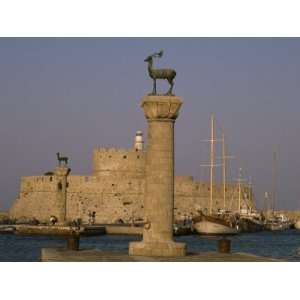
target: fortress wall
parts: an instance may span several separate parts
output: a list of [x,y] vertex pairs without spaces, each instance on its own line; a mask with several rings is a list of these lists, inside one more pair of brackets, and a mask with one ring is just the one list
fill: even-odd
[[32,191],[37,191],[44,192],[48,191],[49,192],[55,192],[57,183],[56,176],[27,176],[21,178],[21,185],[20,189],[21,193],[28,193]]
[[[119,179],[107,177],[103,180],[93,176],[68,176],[67,201],[67,219],[72,220],[76,218],[81,218],[86,221],[88,220],[88,211],[96,211],[96,221],[101,223],[106,222],[110,223],[115,221],[120,218],[127,222],[133,217],[138,218],[142,215],[144,188],[144,181],[137,179]],[[58,215],[58,209],[56,206],[56,198],[57,180],[55,175],[50,181],[49,176],[30,176],[21,178],[21,187],[19,196],[10,210],[10,216],[13,218],[20,218],[24,216],[31,218],[35,217],[40,220],[48,220],[51,215]]]
[[29,218],[35,218],[39,220],[49,220],[50,215],[58,215],[59,211],[57,205],[56,207],[56,202],[55,193],[51,192],[42,192],[34,191],[36,192],[25,193],[21,193],[19,197],[15,202],[11,208],[9,212],[10,218],[20,218],[24,217]]
[[96,148],[93,152],[93,175],[100,178],[107,177],[113,177],[120,178],[124,177],[129,178],[144,178],[145,162],[145,156],[146,152],[141,150],[130,149],[114,148]]
[[[197,215],[199,210],[208,211],[210,198],[210,184],[206,182],[193,181],[193,178],[189,176],[181,176],[179,177],[175,177],[175,209],[174,214],[176,219],[181,219],[185,215]],[[232,210],[238,210],[238,188],[236,184],[226,184],[226,209],[230,208]],[[222,209],[224,208],[223,190],[223,184],[213,184],[213,202],[212,204],[213,210]],[[250,197],[252,200],[254,199],[252,191],[247,185],[241,185],[241,206],[245,208],[245,203],[251,207],[255,208],[253,201],[249,201],[248,193],[252,193]]]
[[81,218],[84,222],[88,222],[88,211],[96,211],[96,223],[113,223],[120,219],[121,219],[125,222],[129,222],[133,218],[137,218],[142,217],[143,205],[143,195],[138,193],[134,193],[123,195],[116,193],[117,194],[101,193],[88,194],[80,193],[68,193],[67,206],[68,215],[66,216],[70,219]]
[[[68,182],[70,182],[67,194],[67,218],[70,219],[80,218],[84,221],[88,221],[88,211],[96,211],[96,222],[103,223],[111,223],[121,219],[125,222],[129,222],[133,217],[138,218],[142,216],[144,189],[144,181],[136,179],[122,179],[110,178],[108,177],[103,180],[93,176],[84,179],[84,180],[76,178],[78,176],[70,176]],[[80,182],[80,184],[74,185],[73,182],[73,178],[76,183]]]
[[144,190],[143,181],[135,179],[127,179],[121,178],[117,179],[114,177],[105,177],[104,179],[93,176],[73,176],[68,176],[67,201],[67,219],[72,220],[80,218],[84,221],[88,221],[88,211],[96,211],[96,222],[103,223],[111,223],[121,218],[125,221],[129,221],[132,217],[136,210],[141,210],[141,204],[143,201],[143,196]]
[[286,216],[290,219],[295,222],[299,220],[300,220],[300,210],[291,211],[285,210],[278,210],[273,212],[278,216],[282,214]]
[[73,176],[68,176],[68,193],[79,193],[77,192],[85,193],[112,193],[110,194],[119,193],[129,193],[132,191],[139,191],[143,192],[144,186],[144,180],[131,178],[132,179],[124,178],[107,177],[103,179],[93,176],[75,176],[71,175]]
[[[144,185],[144,178],[139,178],[108,176],[80,176],[72,175],[67,178],[68,185],[67,192],[67,219],[72,220],[80,217],[84,221],[88,221],[88,211],[96,211],[96,222],[103,223],[112,223],[121,218],[125,222],[129,222],[132,218],[137,219],[143,217]],[[58,215],[58,209],[56,206],[56,200],[57,180],[56,176],[30,176],[21,178],[21,183],[20,194],[10,211],[10,216],[14,218],[19,218],[25,216],[30,218],[34,217],[40,220],[49,220],[50,215]],[[199,210],[205,211],[209,205],[210,185],[205,182],[194,181],[192,176],[177,176],[175,179],[175,197],[174,214],[176,219],[180,219],[184,216],[196,215]],[[227,185],[227,206],[231,205],[232,209],[238,209],[238,189],[236,185]],[[214,187],[214,198],[213,209],[223,208],[223,192],[222,185],[216,184]],[[242,198],[248,187],[242,186]]]
[[32,218],[36,218],[40,220],[49,220],[49,216],[53,214],[58,214],[58,208],[56,205],[56,200],[55,196],[57,184],[56,176],[30,176],[26,177],[21,177],[21,184],[20,193],[18,199],[14,203],[10,210],[9,214],[11,218],[19,218],[23,217]]

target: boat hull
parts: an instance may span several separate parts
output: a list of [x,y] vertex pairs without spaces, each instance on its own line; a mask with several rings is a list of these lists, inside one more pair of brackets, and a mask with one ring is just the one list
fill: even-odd
[[239,231],[235,228],[230,227],[225,225],[205,220],[198,222],[193,225],[194,229],[200,234],[211,235],[234,235],[239,233]]
[[248,233],[259,232],[263,230],[264,228],[263,224],[247,218],[241,218],[239,221],[239,226],[241,231],[244,232]]
[[266,224],[266,230],[273,231],[279,231],[288,230],[289,228],[289,224],[284,224],[278,223],[276,224]]

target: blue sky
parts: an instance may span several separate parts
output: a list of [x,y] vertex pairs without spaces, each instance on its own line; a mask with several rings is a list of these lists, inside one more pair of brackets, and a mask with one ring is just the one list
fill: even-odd
[[[92,167],[92,150],[94,146],[132,147],[135,131],[140,129],[146,132],[146,123],[139,105],[141,97],[152,89],[152,83],[147,74],[147,66],[143,60],[149,54],[164,48],[164,58],[154,62],[156,67],[171,67],[177,70],[174,92],[183,98],[184,103],[176,125],[176,173],[182,175],[192,175],[197,179],[208,180],[208,170],[201,168],[201,164],[208,161],[208,145],[200,141],[209,137],[209,118],[211,113],[215,113],[218,127],[217,133],[220,137],[220,126],[224,127],[228,151],[236,157],[230,161],[228,179],[235,180],[238,175],[238,168],[243,167],[245,180],[251,176],[258,206],[262,203],[264,191],[272,191],[272,152],[278,148],[278,183],[277,208],[300,209],[300,188],[298,182],[300,176],[299,105],[300,85],[300,38],[294,38],[91,38],[0,38],[0,135],[1,139],[0,156],[2,172],[0,172],[0,209],[8,209],[17,196],[21,176],[42,174],[54,168],[56,161],[55,153],[59,151],[69,156],[73,174],[90,174]],[[168,87],[166,83],[158,81],[158,89],[163,92]],[[217,180],[221,172],[218,168]]]

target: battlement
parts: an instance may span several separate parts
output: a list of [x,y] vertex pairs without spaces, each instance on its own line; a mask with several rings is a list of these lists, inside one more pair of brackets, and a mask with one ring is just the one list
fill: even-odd
[[55,176],[55,175],[48,176],[42,175],[38,176],[25,176],[21,177],[21,181],[24,182],[30,182],[34,183],[35,181],[35,183],[42,182],[51,182]]
[[138,150],[131,148],[124,148],[106,147],[95,147],[94,150],[100,153],[106,154],[110,153],[114,154],[118,153],[129,152],[135,153],[146,152],[142,150]]
[[21,192],[42,191],[55,191],[57,183],[57,181],[56,176],[52,175],[54,176],[25,176],[21,178]]

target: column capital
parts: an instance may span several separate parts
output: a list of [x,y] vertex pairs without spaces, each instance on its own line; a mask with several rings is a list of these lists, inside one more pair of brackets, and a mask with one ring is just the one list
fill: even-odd
[[146,119],[151,120],[171,120],[169,121],[175,120],[178,116],[180,108],[182,104],[181,98],[176,96],[160,95],[147,95],[142,98],[141,107],[143,108]]
[[61,166],[57,166],[54,171],[54,174],[57,176],[68,176],[71,170],[71,169],[66,166],[62,165]]

